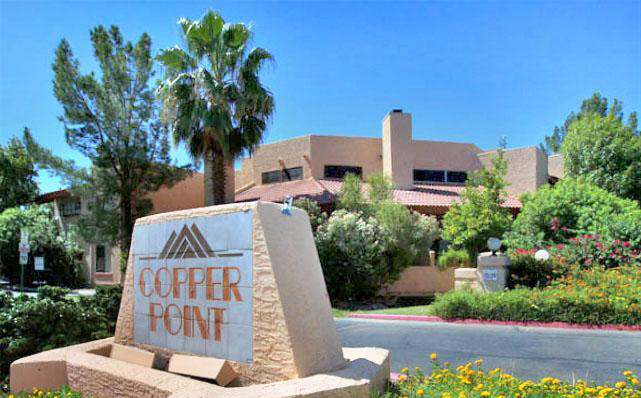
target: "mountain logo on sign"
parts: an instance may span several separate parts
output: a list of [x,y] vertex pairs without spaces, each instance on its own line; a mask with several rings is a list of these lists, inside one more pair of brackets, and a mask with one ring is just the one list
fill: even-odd
[[160,259],[201,258],[214,257],[214,253],[208,244],[204,237],[195,224],[192,224],[190,230],[185,224],[178,234],[174,230],[171,234],[158,258]]

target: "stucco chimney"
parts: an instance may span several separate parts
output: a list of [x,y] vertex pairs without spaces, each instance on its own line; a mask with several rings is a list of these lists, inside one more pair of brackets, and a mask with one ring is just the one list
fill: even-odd
[[412,136],[412,127],[411,114],[407,113],[403,113],[401,109],[395,109],[384,117],[382,124],[382,144],[383,170],[384,174],[392,179],[394,186],[398,189],[413,189],[413,159]]

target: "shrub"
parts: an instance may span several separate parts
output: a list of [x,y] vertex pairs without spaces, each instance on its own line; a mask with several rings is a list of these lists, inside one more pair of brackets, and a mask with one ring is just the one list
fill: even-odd
[[562,258],[569,263],[577,264],[584,268],[599,266],[610,268],[627,265],[634,265],[641,266],[641,256],[629,241],[622,241],[618,240],[610,241],[602,241],[598,236],[592,235],[584,235],[571,239],[569,244],[559,244],[553,249],[556,255]]
[[121,294],[121,287],[99,287],[94,296],[80,297],[67,297],[68,289],[45,286],[38,289],[38,297],[33,298],[23,295],[14,298],[10,294],[0,292],[0,381],[8,375],[9,366],[14,360],[46,350],[106,337],[113,335]]
[[584,234],[598,235],[607,240],[629,240],[633,238],[638,242],[640,236],[633,236],[641,231],[641,209],[636,201],[621,198],[583,180],[577,179],[565,179],[552,186],[541,187],[535,194],[527,194],[522,197],[523,207],[506,238],[506,243],[511,249],[540,247],[553,244],[566,243],[573,237]]
[[469,254],[464,250],[460,250],[449,248],[447,251],[441,254],[438,260],[438,264],[440,269],[444,269],[448,267],[466,267],[470,265],[470,261]]
[[[28,265],[24,265],[25,285],[36,279],[46,279],[49,284],[76,287],[82,282],[81,271],[82,251],[77,242],[73,229],[62,233],[58,228],[53,216],[53,211],[50,205],[30,206],[25,212],[17,208],[10,208],[0,214],[0,272],[13,283],[17,283],[20,279],[20,271],[18,247],[21,228],[26,228],[30,234],[29,242],[31,247]],[[35,256],[43,256],[45,261],[45,271],[35,271],[33,263]]]
[[588,270],[572,269],[566,276],[554,281],[547,287],[540,289],[517,289],[499,293],[483,294],[474,291],[464,290],[449,292],[437,297],[432,307],[433,314],[446,318],[468,318],[488,320],[527,321],[539,321],[543,322],[560,321],[572,323],[597,324],[614,324],[637,325],[641,324],[641,268],[628,266],[607,270],[598,267]]
[[534,258],[535,250],[518,249],[510,252],[510,256],[511,264],[509,268],[509,275],[507,287],[511,289],[517,287],[527,287],[531,288],[548,286],[552,281],[557,279],[566,275],[568,271],[567,263],[560,256],[552,255],[549,260],[542,261]]
[[579,380],[572,384],[550,377],[543,378],[537,383],[530,380],[519,379],[499,368],[489,371],[482,369],[482,359],[452,369],[446,362],[442,366],[437,360],[437,355],[432,352],[432,373],[425,376],[418,367],[412,375],[407,368],[403,369],[398,382],[392,385],[389,392],[378,395],[378,398],[393,398],[397,397],[418,398],[450,398],[509,397],[560,398],[573,397],[603,398],[608,397],[641,397],[641,386],[639,382],[639,377],[628,370],[622,372],[623,376],[621,381],[616,382],[612,388],[608,385],[600,386]]
[[383,255],[385,251],[385,232],[377,220],[372,217],[363,217],[359,214],[342,210],[338,210],[332,214],[327,223],[318,228],[316,239],[316,244],[330,297],[334,300],[353,299],[360,299],[370,297],[378,290],[388,273],[387,262],[383,261]]
[[436,219],[411,211],[404,206],[391,200],[392,186],[388,179],[382,175],[373,175],[368,179],[367,198],[363,193],[359,177],[349,173],[346,177],[339,196],[339,210],[332,214],[327,223],[318,227],[316,235],[316,244],[326,281],[332,300],[368,299],[375,296],[383,285],[391,283],[398,279],[402,271],[408,266],[418,262],[422,254],[428,252],[433,242],[441,233]]

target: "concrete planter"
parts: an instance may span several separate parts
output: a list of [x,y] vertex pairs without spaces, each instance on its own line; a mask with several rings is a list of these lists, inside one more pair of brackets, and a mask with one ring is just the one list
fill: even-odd
[[458,268],[454,270],[455,283],[454,286],[455,290],[460,290],[464,288],[470,288],[474,290],[479,290],[479,286],[477,272],[477,268]]

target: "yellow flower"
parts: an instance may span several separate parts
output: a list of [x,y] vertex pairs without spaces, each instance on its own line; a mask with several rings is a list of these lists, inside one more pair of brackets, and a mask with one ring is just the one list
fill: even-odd
[[626,385],[626,383],[621,381],[615,384],[616,387],[621,389],[625,387]]
[[479,359],[475,361],[476,366],[477,365],[481,365],[483,362],[483,360],[481,359]]
[[447,392],[446,392],[442,394],[441,397],[442,398],[451,398],[451,394]]
[[466,398],[466,394],[465,391],[461,391],[459,394],[459,398]]
[[407,379],[407,376],[403,374],[399,376],[399,381],[403,382],[403,381]]
[[406,366],[405,368],[401,369],[401,373],[406,373],[408,372],[408,368]]
[[481,397],[489,397],[491,395],[490,392],[486,391],[484,391],[480,393]]
[[639,380],[636,378],[632,378],[631,381],[634,385],[638,385],[639,384]]
[[423,389],[419,389],[418,391],[417,389],[417,395],[422,396],[424,395],[424,391]]
[[430,356],[430,359],[434,361],[437,360],[438,357],[436,353],[434,352],[432,352]]
[[481,383],[480,383],[475,387],[476,390],[480,390],[485,386]]
[[632,375],[632,372],[629,370],[626,371],[625,372],[624,370],[623,375],[627,377]]

